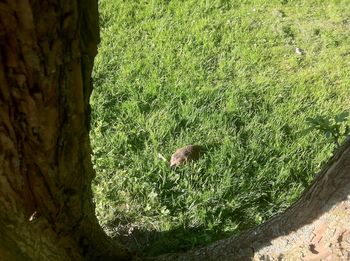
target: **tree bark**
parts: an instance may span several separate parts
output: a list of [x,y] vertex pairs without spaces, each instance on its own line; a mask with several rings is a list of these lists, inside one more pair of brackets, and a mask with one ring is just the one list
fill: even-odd
[[89,128],[89,99],[91,91],[91,72],[99,38],[98,23],[97,0],[49,0],[8,0],[0,2],[0,166],[0,260],[80,260],[84,259],[101,260],[114,259],[127,259],[129,254],[120,246],[111,242],[101,229],[95,217],[91,191],[91,181],[94,175],[90,159]]
[[[31,0],[6,0],[0,2],[0,226],[0,260],[125,260],[131,258],[129,253],[121,246],[112,241],[104,234],[95,217],[90,184],[94,175],[90,158],[91,151],[88,137],[89,119],[89,99],[91,91],[91,71],[98,41],[98,23],[97,0]],[[296,204],[280,215],[268,222],[239,236],[220,241],[204,248],[180,254],[164,255],[154,259],[163,260],[314,260],[350,260],[350,242],[350,140],[330,162]]]

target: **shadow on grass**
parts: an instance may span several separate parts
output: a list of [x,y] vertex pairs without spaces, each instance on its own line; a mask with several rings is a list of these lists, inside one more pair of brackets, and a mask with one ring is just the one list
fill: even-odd
[[202,227],[194,229],[183,228],[179,228],[163,232],[143,230],[139,228],[130,229],[130,228],[124,231],[119,231],[120,234],[114,238],[129,248],[129,250],[138,256],[156,256],[167,253],[173,253],[184,252],[189,250],[207,245],[215,241],[226,238],[232,234],[232,232],[219,232],[207,229],[207,228]]

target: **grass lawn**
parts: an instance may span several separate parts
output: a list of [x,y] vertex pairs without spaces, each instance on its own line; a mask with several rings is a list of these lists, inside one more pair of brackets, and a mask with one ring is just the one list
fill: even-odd
[[[324,0],[234,0],[154,0],[146,1],[100,0],[101,42],[93,73],[95,87],[91,100],[93,111],[91,133],[93,152],[93,161],[97,174],[93,187],[97,215],[101,224],[109,234],[127,242],[132,248],[150,255],[166,252],[186,250],[247,229],[261,223],[290,206],[310,183],[334,149],[334,144],[319,131],[303,132],[308,126],[307,117],[325,116],[330,117],[350,108],[350,1]],[[198,144],[206,147],[206,153],[198,161],[173,170],[157,154],[163,155],[167,160],[177,148],[188,144]]]

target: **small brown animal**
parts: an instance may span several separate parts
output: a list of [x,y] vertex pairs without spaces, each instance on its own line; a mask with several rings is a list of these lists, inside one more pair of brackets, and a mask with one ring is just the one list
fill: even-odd
[[171,156],[170,165],[171,168],[177,167],[180,165],[189,161],[198,160],[203,150],[201,146],[197,145],[188,145],[181,148],[177,149],[175,153]]

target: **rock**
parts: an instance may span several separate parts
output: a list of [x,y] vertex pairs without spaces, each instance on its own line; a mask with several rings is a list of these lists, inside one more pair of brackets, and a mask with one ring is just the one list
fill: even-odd
[[300,55],[304,55],[305,51],[304,53],[304,50],[301,49],[297,47],[296,49],[295,47],[295,50],[296,54]]

